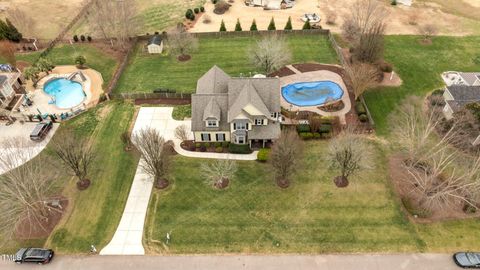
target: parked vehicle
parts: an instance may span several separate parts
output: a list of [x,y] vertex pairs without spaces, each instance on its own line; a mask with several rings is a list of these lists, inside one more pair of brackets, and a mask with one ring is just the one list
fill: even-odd
[[480,253],[466,252],[458,252],[453,255],[453,259],[455,263],[459,266],[463,268],[476,268],[480,269]]
[[21,248],[15,255],[15,260],[14,260],[17,264],[26,263],[31,263],[44,264],[48,263],[52,260],[54,255],[54,251],[50,249],[36,248]]
[[36,125],[34,129],[30,135],[30,139],[34,141],[39,141],[43,140],[51,129],[53,125],[51,121],[45,121]]
[[307,13],[303,15],[301,19],[302,19],[302,21],[306,22],[308,19],[310,23],[319,23],[321,19],[320,16],[315,13]]

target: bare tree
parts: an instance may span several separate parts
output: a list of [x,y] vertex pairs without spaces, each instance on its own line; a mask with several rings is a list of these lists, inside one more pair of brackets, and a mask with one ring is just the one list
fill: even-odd
[[169,185],[169,181],[166,179],[171,165],[171,153],[167,143],[161,135],[154,128],[146,128],[148,129],[143,129],[134,135],[132,141],[142,155],[141,167],[145,172],[153,177],[157,188],[165,188]]
[[379,72],[375,67],[369,64],[363,63],[357,63],[355,64],[349,64],[345,66],[345,70],[347,74],[351,80],[353,90],[356,100],[368,89],[377,85],[377,81]]
[[61,133],[56,135],[52,140],[52,149],[56,156],[59,158],[66,169],[70,170],[73,175],[77,177],[77,187],[81,190],[88,188],[91,182],[87,177],[91,165],[95,158],[94,152],[90,143],[86,138],[79,136],[72,132],[64,131]]
[[383,35],[386,26],[385,21],[388,14],[383,6],[382,2],[375,0],[358,0],[351,6],[349,14],[342,27],[345,38],[353,43],[354,50],[353,55],[356,59],[362,62],[368,62],[373,63],[383,57],[383,51],[384,47],[383,40]]
[[310,127],[310,131],[314,133],[319,132],[322,125],[322,118],[320,115],[310,114],[309,113],[308,119],[308,123]]
[[362,170],[370,168],[372,163],[373,155],[372,149],[360,135],[353,134],[352,131],[347,130],[342,133],[331,141],[327,158],[330,164],[330,168],[339,171],[340,175],[335,177],[334,180],[335,184],[339,187],[346,187],[349,183],[348,177]]
[[249,50],[248,55],[251,61],[256,67],[260,69],[267,74],[277,70],[291,61],[291,53],[287,43],[284,39],[277,35],[270,35],[263,38],[259,41]]
[[7,14],[8,19],[18,28],[20,32],[27,36],[31,37],[35,35],[36,25],[34,20],[23,11],[17,7],[13,7],[13,8],[8,9]]
[[178,55],[178,59],[181,60],[185,59],[189,60],[189,54],[196,50],[198,47],[198,39],[189,33],[177,28],[174,32],[168,35],[168,45],[171,51],[176,55]]
[[303,150],[303,145],[297,134],[295,130],[286,129],[282,131],[280,138],[273,144],[270,156],[271,158],[271,164],[275,173],[275,177],[278,185],[285,188],[289,186],[290,182],[290,177],[296,170],[300,163],[301,159],[301,154]]
[[237,165],[234,160],[226,159],[219,159],[211,163],[201,163],[201,172],[203,176],[206,180],[208,184],[221,189],[226,187],[233,178],[237,170]]
[[121,49],[126,49],[129,39],[135,35],[142,24],[142,21],[136,16],[137,12],[136,0],[120,0],[116,1],[104,0],[98,0],[92,7],[90,14],[91,16],[89,21],[96,30],[106,39],[110,39],[112,44],[116,44]]
[[418,27],[418,30],[420,34],[424,37],[424,40],[425,42],[430,41],[432,36],[437,34],[438,32],[438,28],[433,24],[426,24]]
[[1,41],[0,42],[0,57],[1,57],[8,63],[13,66],[16,66],[16,58],[15,54],[16,50],[16,47],[14,43],[7,40],[3,40]]
[[14,233],[20,231],[24,234],[32,233],[34,231],[44,230],[52,211],[57,211],[57,209],[50,207],[48,203],[52,190],[52,184],[56,176],[55,171],[45,168],[45,156],[41,155],[30,161],[33,156],[35,156],[34,145],[21,138],[13,138],[2,142],[2,153],[0,156],[0,167],[5,171],[0,177],[0,239],[9,241]]
[[188,129],[186,125],[181,125],[175,128],[174,134],[175,132],[174,137],[183,142],[184,141],[188,140],[190,131]]

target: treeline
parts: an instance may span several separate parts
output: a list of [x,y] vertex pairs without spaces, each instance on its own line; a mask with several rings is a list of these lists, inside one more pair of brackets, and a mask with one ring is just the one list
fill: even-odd
[[22,35],[15,26],[9,21],[8,17],[5,21],[1,19],[0,20],[0,40],[8,40],[14,42],[20,42],[22,39]]

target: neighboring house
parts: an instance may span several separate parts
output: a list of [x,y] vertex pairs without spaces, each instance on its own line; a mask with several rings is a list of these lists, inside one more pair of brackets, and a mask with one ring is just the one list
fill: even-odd
[[280,136],[280,82],[279,78],[232,78],[215,65],[197,81],[196,94],[192,94],[192,130],[196,142],[221,142],[225,141],[237,144],[243,144],[262,143],[262,146]]
[[454,85],[459,85],[476,86],[480,86],[480,72],[462,72],[450,71],[442,74],[442,77],[447,86]]
[[22,87],[21,73],[14,70],[10,72],[4,72],[0,69],[0,108],[10,110],[17,108],[21,100],[21,96],[26,92],[23,86]]
[[449,119],[453,118],[453,114],[463,108],[467,104],[476,102],[480,102],[480,86],[455,85],[451,85],[446,87],[443,95],[445,101],[445,105],[443,109],[443,112],[446,118]]
[[147,44],[147,48],[149,53],[152,54],[159,54],[163,52],[163,40],[161,36],[157,34],[152,37],[149,40]]

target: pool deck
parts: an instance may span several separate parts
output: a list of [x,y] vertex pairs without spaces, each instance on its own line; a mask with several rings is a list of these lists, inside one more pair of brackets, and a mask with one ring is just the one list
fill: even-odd
[[333,112],[327,112],[319,109],[318,106],[297,106],[290,103],[285,100],[281,94],[281,106],[292,111],[308,111],[317,113],[323,116],[338,116],[341,124],[346,124],[346,120],[345,116],[351,109],[351,103],[347,88],[342,79],[341,76],[336,73],[330,71],[324,70],[301,73],[300,71],[296,69],[292,66],[286,66],[296,74],[283,77],[280,78],[281,84],[282,87],[291,84],[301,82],[329,81],[331,81],[338,84],[344,92],[341,99],[345,105],[343,109],[339,111]]
[[[38,83],[36,89],[31,85],[27,85],[28,96],[33,100],[34,104],[31,106],[26,108],[22,107],[20,113],[25,114],[38,114],[39,110],[43,114],[58,114],[70,112],[80,109],[87,109],[93,107],[98,103],[100,96],[103,92],[102,86],[103,84],[103,79],[100,73],[92,69],[79,69],[75,66],[58,66],[53,69],[51,73],[42,78]],[[85,92],[86,96],[85,100],[80,105],[67,109],[58,108],[55,104],[48,104],[52,99],[52,97],[44,92],[43,89],[44,84],[51,79],[58,78],[65,78],[76,71],[80,71],[86,76],[86,81],[82,82],[83,91]]]

